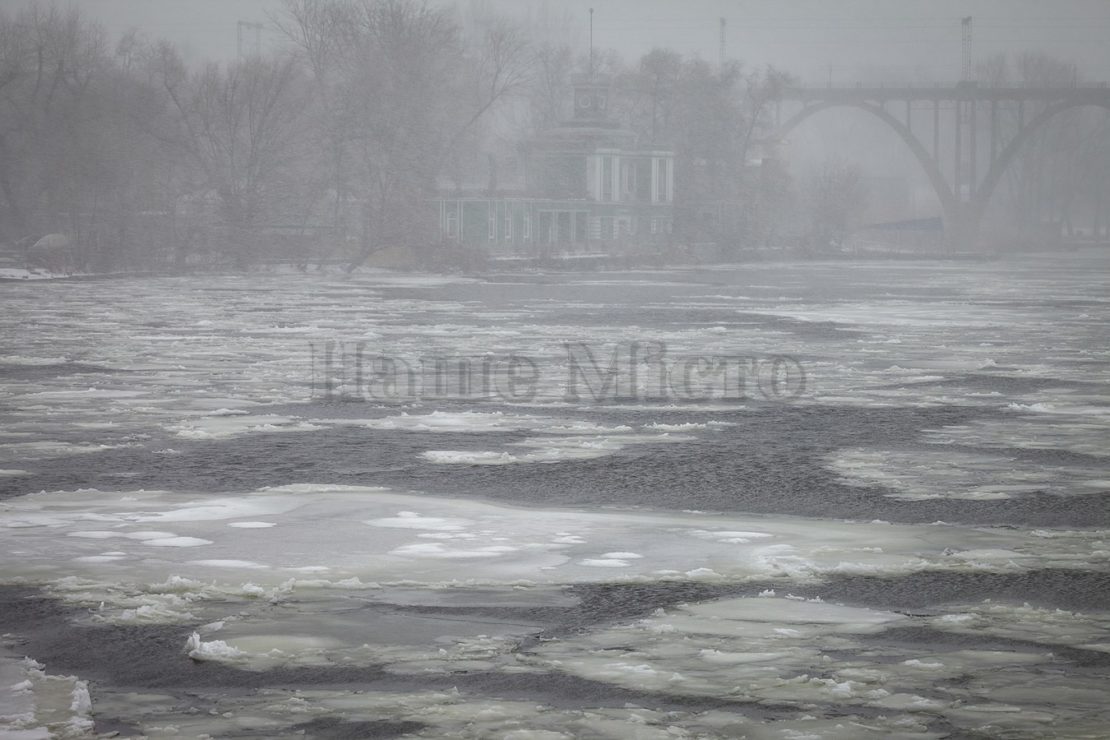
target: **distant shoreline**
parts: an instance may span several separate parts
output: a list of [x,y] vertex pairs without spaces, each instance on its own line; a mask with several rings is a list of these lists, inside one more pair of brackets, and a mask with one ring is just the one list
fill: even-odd
[[[1082,252],[1110,251],[1110,243],[1073,243],[1040,250],[973,252],[895,252],[834,252],[808,256],[784,253],[757,253],[730,260],[679,262],[670,263],[602,255],[587,255],[545,258],[492,258],[478,269],[450,270],[431,268],[362,266],[349,274],[376,270],[400,273],[445,275],[530,272],[541,271],[564,272],[618,272],[666,269],[681,269],[764,264],[790,264],[803,265],[827,262],[986,262],[1036,256],[1049,256]],[[48,274],[28,270],[0,272],[0,283],[30,283],[64,281],[72,282],[144,277],[180,277],[193,275],[308,274],[347,276],[343,263],[331,263],[320,268],[312,267],[303,270],[293,263],[270,263],[258,264],[246,269],[197,267],[182,269],[98,273]]]

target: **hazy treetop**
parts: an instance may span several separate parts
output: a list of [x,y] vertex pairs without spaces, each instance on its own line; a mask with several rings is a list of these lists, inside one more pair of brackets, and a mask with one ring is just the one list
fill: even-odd
[[[1110,2],[1097,0],[899,0],[648,0],[460,0],[458,4],[472,13],[490,7],[521,16],[563,40],[586,44],[588,8],[595,8],[595,42],[598,47],[615,49],[632,59],[657,46],[717,60],[720,17],[727,18],[727,54],[753,64],[774,64],[810,81],[852,82],[859,78],[948,82],[956,79],[960,68],[960,17],[974,16],[974,56],[981,60],[997,52],[1044,51],[1076,63],[1091,79],[1101,79],[1101,70],[1110,69]],[[280,0],[101,0],[79,4],[83,12],[116,36],[131,28],[178,43],[194,58],[232,59],[237,49],[237,21],[264,22],[281,7]],[[277,41],[273,34],[263,32],[262,43]],[[4,0],[10,6],[20,5],[22,0]],[[448,4],[447,0],[433,0],[433,4]]]

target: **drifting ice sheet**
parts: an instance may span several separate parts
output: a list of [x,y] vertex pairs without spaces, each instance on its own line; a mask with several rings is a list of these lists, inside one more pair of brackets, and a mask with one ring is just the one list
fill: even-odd
[[[831,573],[898,574],[926,569],[1015,571],[1048,567],[1107,569],[1110,553],[1098,544],[1105,535],[1089,531],[1041,533],[939,525],[900,525],[779,517],[516,508],[485,503],[388,492],[378,488],[299,484],[230,496],[156,492],[52,492],[18,497],[0,503],[0,550],[7,558],[6,577],[45,582],[70,577],[104,585],[80,587],[85,599],[113,604],[121,588],[144,592],[146,586],[184,575],[233,592],[246,582],[272,589],[292,579],[311,578],[331,583],[346,581],[491,584],[639,580],[814,578]],[[272,524],[266,527],[229,527],[245,521]]]

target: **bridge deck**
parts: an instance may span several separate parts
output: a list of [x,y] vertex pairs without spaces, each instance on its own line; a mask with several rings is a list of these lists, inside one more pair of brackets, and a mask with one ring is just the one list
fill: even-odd
[[784,100],[806,102],[840,102],[851,103],[895,101],[949,101],[956,100],[995,101],[1044,101],[1104,105],[1110,104],[1110,87],[1105,84],[1063,87],[986,87],[971,83],[959,83],[955,85],[920,86],[894,85],[839,87],[796,87],[784,89],[782,96]]

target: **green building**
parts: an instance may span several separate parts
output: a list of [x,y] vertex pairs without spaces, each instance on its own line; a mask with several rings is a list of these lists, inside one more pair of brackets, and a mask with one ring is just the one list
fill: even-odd
[[607,119],[608,86],[595,81],[583,81],[576,85],[574,119],[546,131],[526,146],[524,186],[517,192],[489,197],[470,195],[443,196],[435,199],[441,240],[486,250],[490,257],[556,257],[566,255],[621,255],[658,251],[670,243],[673,221],[674,185],[674,153],[668,150],[636,148],[636,134]]

